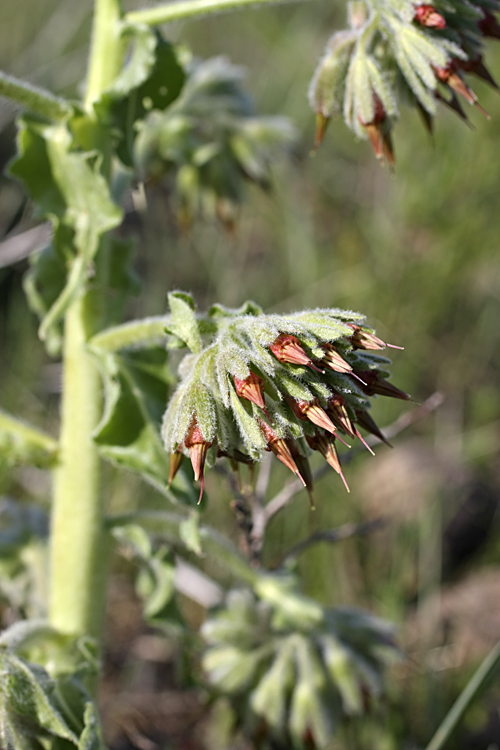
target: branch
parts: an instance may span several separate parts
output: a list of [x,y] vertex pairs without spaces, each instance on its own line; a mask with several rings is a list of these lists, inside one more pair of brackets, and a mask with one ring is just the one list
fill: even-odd
[[[416,408],[404,413],[393,423],[382,430],[386,438],[391,439],[415,423],[425,418],[435,410],[443,403],[445,398],[443,394],[437,391]],[[368,444],[377,444],[381,442],[378,438],[372,438]]]
[[179,0],[152,8],[129,12],[125,16],[125,22],[131,24],[143,24],[154,26],[179,20],[215,13],[234,10],[241,8],[265,6],[282,2],[288,2],[292,0]]
[[336,529],[332,529],[322,532],[316,532],[309,537],[295,545],[287,552],[275,566],[275,568],[279,568],[289,559],[298,557],[306,549],[311,546],[320,542],[334,543],[338,541],[357,536],[365,535],[384,526],[386,522],[384,518],[380,518],[358,524],[351,523],[347,523]]
[[0,71],[0,95],[9,99],[17,103],[23,107],[33,112],[51,120],[60,120],[67,116],[71,111],[71,106],[69,102],[52,94],[52,93]]

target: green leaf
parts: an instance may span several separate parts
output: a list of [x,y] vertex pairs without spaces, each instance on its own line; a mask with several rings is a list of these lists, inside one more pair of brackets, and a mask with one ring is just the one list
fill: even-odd
[[181,340],[194,353],[199,353],[202,348],[201,338],[194,310],[195,310],[194,302],[188,294],[181,292],[173,292],[168,294],[168,300],[171,313],[171,320],[166,331]]
[[99,723],[96,709],[92,702],[87,702],[84,714],[84,727],[78,743],[78,750],[105,750],[104,746],[101,740]]
[[36,665],[27,663],[10,651],[5,651],[0,658],[2,674],[2,683],[1,698],[4,710],[0,715],[6,711],[14,719],[14,723],[25,723],[35,735],[47,732],[51,735],[69,740],[73,745],[78,745],[78,738],[65,721],[60,707],[54,697],[54,683],[43,669]]
[[[97,251],[101,235],[119,224],[122,216],[121,210],[112,201],[107,184],[100,172],[98,163],[92,154],[79,153],[73,150],[72,137],[66,125],[47,125],[25,115],[21,121],[18,139],[18,155],[10,167],[11,174],[22,181],[28,193],[38,206],[38,214],[51,220],[54,227],[53,247],[60,260],[56,264],[53,257],[50,267],[50,294],[39,292],[38,303],[41,311],[47,300],[53,298],[43,318],[39,336],[46,338],[62,317],[70,304],[81,291],[92,268],[92,262]],[[31,284],[35,287],[43,277],[39,276]]]
[[58,444],[55,440],[40,430],[0,410],[0,453],[3,459],[9,464],[24,464],[33,465],[43,469],[54,466],[57,460]]
[[145,26],[124,26],[123,37],[131,46],[131,55],[126,65],[118,77],[95,106],[99,120],[105,127],[113,129],[117,144],[117,152],[124,164],[131,166],[133,162],[132,152],[136,134],[135,124],[142,120],[150,110],[165,110],[179,95],[185,82],[185,74],[173,46],[162,38],[158,32],[153,31]]
[[144,616],[152,622],[157,622],[172,619],[179,623],[179,614],[174,599],[175,589],[174,585],[175,571],[175,564],[172,554],[164,544],[155,550],[148,534],[139,525],[130,524],[113,529],[113,534],[120,544],[125,546],[131,551],[136,562],[140,563],[140,569],[136,581],[137,592],[144,602]]
[[[37,315],[40,320],[44,320],[49,311],[55,303],[64,288],[66,282],[67,270],[63,259],[55,250],[53,244],[32,255],[29,260],[31,266],[24,276],[23,285],[30,309]],[[56,356],[60,353],[62,346],[62,323],[52,326],[47,330],[45,342],[47,350],[52,356]]]
[[168,394],[168,387],[172,380],[167,365],[167,352],[158,347],[147,350],[117,354],[98,353],[104,380],[106,402],[103,417],[94,434],[94,438],[99,447],[101,456],[116,465],[137,472],[172,501],[196,505],[196,498],[192,486],[180,471],[168,491],[166,487],[169,475],[169,460],[160,435],[160,426]]
[[136,244],[134,239],[123,240],[116,237],[108,236],[105,251],[96,258],[96,268],[89,295],[96,310],[101,309],[100,319],[102,327],[112,325],[122,320],[130,297],[138,295],[141,288],[141,282],[139,277],[133,269],[132,260]]
[[51,220],[54,226],[53,247],[67,273],[60,290],[42,322],[41,335],[44,339],[51,328],[57,324],[72,301],[82,289],[92,268],[92,262],[97,252],[100,236],[121,223],[122,212],[112,201],[107,183],[99,171],[99,165],[94,155],[74,151],[72,137],[66,124],[48,125],[26,116],[21,121],[18,139],[18,155],[10,167],[11,174],[22,181],[28,193],[37,205],[38,214]]

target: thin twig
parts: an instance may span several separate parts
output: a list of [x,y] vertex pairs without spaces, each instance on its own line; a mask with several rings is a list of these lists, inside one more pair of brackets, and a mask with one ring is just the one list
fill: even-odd
[[[402,414],[395,422],[382,430],[385,437],[391,439],[415,423],[425,418],[439,407],[444,402],[445,398],[443,394],[438,391],[433,394],[421,404],[415,408]],[[377,437],[368,441],[371,444],[377,444],[381,442]]]
[[298,543],[288,550],[275,567],[279,569],[286,561],[297,557],[310,546],[322,542],[335,543],[335,542],[356,536],[366,535],[382,527],[386,524],[386,519],[381,517],[369,521],[358,524],[352,523],[347,523],[335,529],[332,529],[321,532],[316,532],[304,540]]

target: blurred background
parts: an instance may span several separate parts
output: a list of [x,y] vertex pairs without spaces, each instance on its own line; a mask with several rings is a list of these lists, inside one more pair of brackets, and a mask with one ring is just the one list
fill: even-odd
[[[145,284],[129,315],[163,314],[168,290],[176,288],[192,292],[201,310],[216,301],[234,307],[251,298],[267,310],[284,312],[304,307],[337,306],[362,311],[382,339],[406,348],[393,352],[392,381],[421,404],[438,391],[443,403],[393,439],[394,449],[379,444],[376,458],[362,455],[345,466],[350,496],[332,472],[319,481],[315,493],[317,510],[312,514],[305,491],[274,519],[266,540],[265,560],[275,565],[291,546],[318,530],[380,518],[385,522],[368,535],[310,547],[298,560],[305,591],[327,605],[347,604],[364,607],[396,624],[405,658],[390,675],[387,701],[336,747],[385,749],[423,747],[480,660],[500,637],[500,540],[497,510],[500,484],[500,238],[500,96],[476,79],[470,82],[492,120],[466,105],[470,126],[442,107],[431,140],[415,110],[403,111],[394,132],[396,174],[378,165],[367,142],[358,142],[341,121],[332,121],[317,156],[310,157],[315,121],[306,99],[308,84],[329,35],[346,22],[343,3],[309,1],[276,8],[245,11],[171,26],[165,36],[202,58],[223,55],[248,70],[246,85],[260,114],[289,116],[299,135],[290,155],[275,164],[272,191],[267,194],[252,186],[233,233],[216,223],[195,223],[188,233],[179,231],[168,192],[159,188],[147,194],[148,213],[129,217],[129,231],[139,237],[136,267]],[[141,621],[127,566],[117,567],[110,594],[110,634],[103,704],[108,740],[115,749],[224,747],[213,743],[196,690],[186,678],[178,649],[159,640]],[[0,68],[67,96],[78,95],[84,75],[91,16],[91,0],[22,0],[0,4]],[[48,358],[36,336],[37,322],[26,306],[21,283],[29,263],[23,258],[0,270],[0,405],[56,434],[60,375],[59,363]],[[453,747],[482,749],[500,747],[500,687],[497,680],[469,712]],[[0,464],[0,494],[47,508],[48,479],[40,470],[8,470]],[[0,182],[0,243],[20,221],[23,232],[37,223],[19,185],[4,175]],[[134,479],[107,470],[107,504],[115,511],[143,503],[162,508],[165,501]],[[207,522],[237,537],[238,532],[227,489],[212,471],[207,480]],[[0,101],[0,163],[4,168],[15,151],[14,107]],[[0,582],[4,626],[21,611],[36,612],[8,582],[4,568]],[[409,407],[400,401],[379,400],[372,413],[379,426],[392,425]],[[500,45],[491,44],[485,63],[500,81]],[[203,609],[183,601],[184,616],[195,626],[203,619]],[[274,466],[269,497],[278,491],[288,476]],[[158,729],[154,737],[143,728],[150,722]]]

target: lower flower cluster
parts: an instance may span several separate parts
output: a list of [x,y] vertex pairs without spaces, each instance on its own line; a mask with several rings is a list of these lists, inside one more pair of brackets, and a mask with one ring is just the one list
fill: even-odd
[[337,440],[349,447],[358,439],[371,451],[361,434],[360,428],[387,442],[369,413],[371,395],[382,395],[407,400],[411,397],[387,381],[389,360],[377,353],[388,345],[378,338],[360,314],[333,309],[314,310],[288,315],[259,315],[253,305],[251,314],[239,314],[217,307],[213,313],[215,336],[207,346],[183,359],[180,369],[181,381],[169,404],[164,418],[162,432],[166,448],[171,453],[170,482],[178,469],[184,456],[189,456],[196,480],[201,480],[200,501],[202,496],[205,465],[212,465],[217,457],[227,457],[235,469],[239,463],[251,463],[261,460],[264,451],[270,451],[300,479],[310,493],[312,489],[312,477],[307,456],[317,450],[340,476],[348,490],[337,451]]

